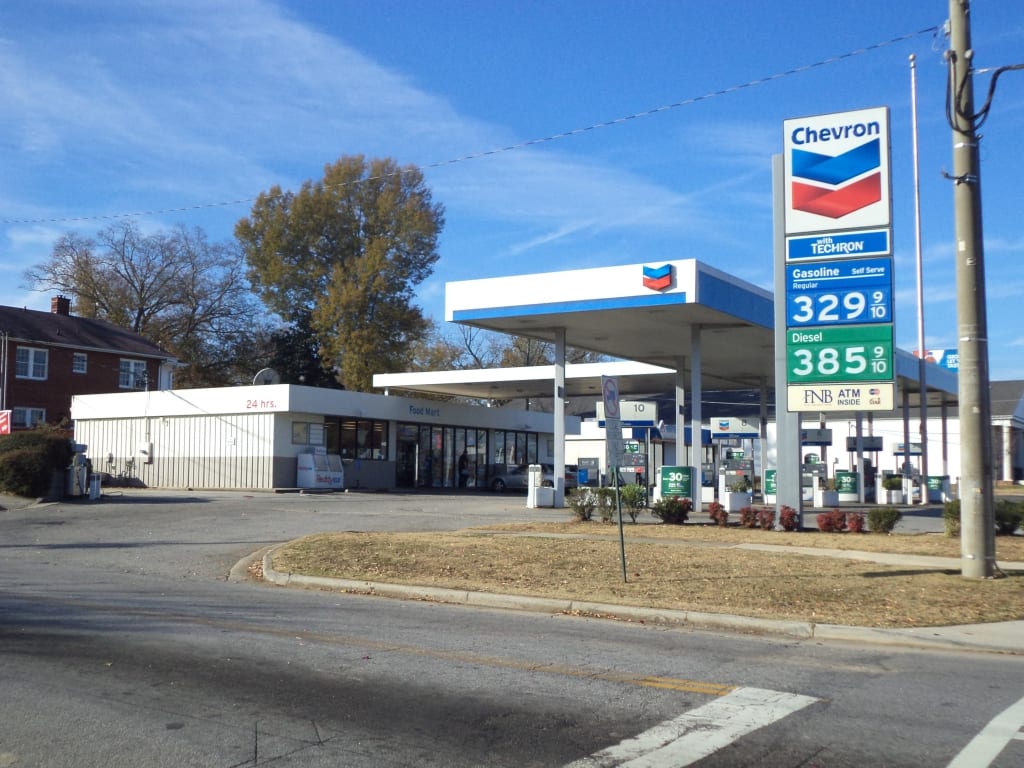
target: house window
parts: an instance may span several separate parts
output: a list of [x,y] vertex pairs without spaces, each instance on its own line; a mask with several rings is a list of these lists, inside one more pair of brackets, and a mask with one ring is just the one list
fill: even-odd
[[45,409],[35,408],[20,408],[16,407],[12,409],[12,426],[16,428],[31,428],[37,424],[44,423],[46,418]]
[[145,361],[125,359],[121,359],[119,369],[119,387],[123,389],[142,390],[148,389],[148,379]]
[[72,372],[76,374],[86,374],[88,366],[88,357],[86,353],[74,353],[72,363]]
[[48,350],[18,346],[16,354],[16,378],[43,380],[47,379],[48,357]]

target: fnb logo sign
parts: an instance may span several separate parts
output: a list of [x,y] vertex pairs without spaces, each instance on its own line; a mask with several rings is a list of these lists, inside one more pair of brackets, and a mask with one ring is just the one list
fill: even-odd
[[643,266],[643,286],[649,289],[659,291],[664,291],[672,286],[673,278],[673,267],[670,263],[657,267]]
[[826,231],[839,226],[843,228],[888,227],[891,222],[889,192],[889,128],[887,107],[788,120],[784,124],[785,137],[786,234]]

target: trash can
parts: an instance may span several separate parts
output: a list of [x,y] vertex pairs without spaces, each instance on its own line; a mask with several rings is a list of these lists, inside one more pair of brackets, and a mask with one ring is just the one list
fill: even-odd
[[554,506],[554,488],[550,487],[538,487],[534,489],[535,493],[535,507],[542,507],[549,508]]
[[101,491],[101,476],[97,474],[94,474],[89,477],[89,498],[92,502],[100,499],[102,494]]

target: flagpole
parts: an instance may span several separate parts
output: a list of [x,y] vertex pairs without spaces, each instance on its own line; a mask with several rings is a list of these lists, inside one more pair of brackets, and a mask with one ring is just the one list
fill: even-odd
[[923,274],[922,240],[919,170],[916,68],[916,56],[910,53],[912,130],[913,138],[912,143],[913,151],[916,251],[916,269],[918,360],[921,457],[920,462],[920,504],[927,504],[928,452],[927,424],[928,414],[928,393],[926,379],[926,353],[924,333]]

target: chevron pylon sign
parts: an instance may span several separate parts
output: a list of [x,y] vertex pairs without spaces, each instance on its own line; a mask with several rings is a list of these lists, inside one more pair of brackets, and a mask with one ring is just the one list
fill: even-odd
[[857,229],[889,227],[891,223],[889,124],[888,107],[869,109],[784,120],[784,153],[786,205],[785,220],[787,234],[835,232]]

